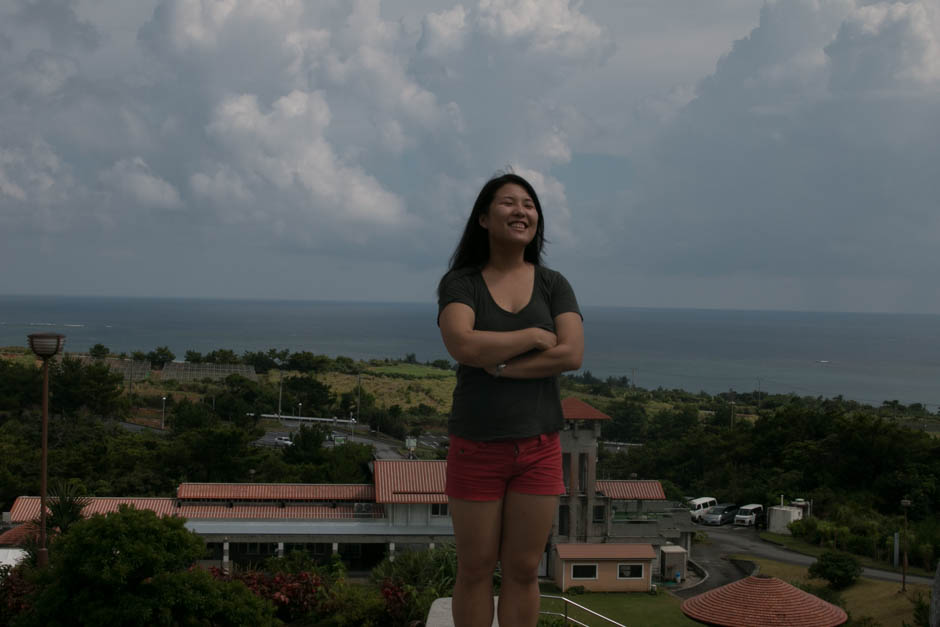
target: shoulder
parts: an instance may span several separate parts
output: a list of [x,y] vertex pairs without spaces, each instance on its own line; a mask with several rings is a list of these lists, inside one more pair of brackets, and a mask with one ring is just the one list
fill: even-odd
[[441,287],[451,286],[455,284],[469,286],[473,285],[476,277],[480,276],[480,270],[477,268],[462,268],[447,272],[442,278],[440,284]]
[[564,276],[559,272],[557,271],[542,265],[535,266],[536,272],[536,280],[542,285],[552,290],[556,285],[567,285],[568,283]]
[[438,286],[438,300],[440,308],[456,300],[470,304],[476,297],[478,292],[477,281],[479,274],[479,269],[473,268],[464,268],[450,271],[443,276]]

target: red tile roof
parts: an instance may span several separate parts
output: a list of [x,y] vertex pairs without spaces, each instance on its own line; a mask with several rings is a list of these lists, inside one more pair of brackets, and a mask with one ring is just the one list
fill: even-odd
[[183,504],[176,512],[187,519],[204,520],[233,519],[252,520],[252,519],[277,520],[299,519],[310,520],[368,518],[383,518],[385,514],[382,504],[369,504],[364,508],[357,508],[352,504],[345,503],[339,504],[334,508],[328,505],[299,505],[289,504],[283,508],[276,505],[245,505],[236,503],[232,508],[222,505],[212,505],[204,506]]
[[[89,505],[82,512],[87,517],[97,514],[104,514],[116,512],[121,504],[132,505],[138,509],[148,509],[154,511],[160,516],[175,515],[176,511],[175,504],[177,499],[169,498],[100,497],[91,497]],[[30,496],[21,496],[15,500],[10,512],[12,522],[26,522],[38,518],[40,514],[40,497]]]
[[596,489],[605,496],[617,500],[662,500],[666,499],[661,483],[655,480],[596,480]]
[[566,420],[609,420],[612,418],[581,400],[573,397],[568,397],[561,401],[563,415]]
[[[239,519],[256,519],[273,520],[300,519],[312,520],[364,518],[382,518],[385,514],[383,505],[372,503],[358,506],[350,503],[339,503],[335,508],[329,505],[310,505],[288,504],[283,508],[276,504],[235,504],[230,508],[224,504],[203,505],[182,503],[177,507],[177,500],[170,498],[136,498],[90,497],[90,503],[82,512],[87,517],[115,512],[121,504],[130,504],[139,509],[148,509],[162,516],[171,515],[200,520]],[[39,497],[18,497],[11,510],[11,519],[15,522],[31,521],[39,516]],[[22,525],[11,532],[26,526]]]
[[446,473],[446,461],[407,460],[403,461],[393,460],[375,460],[373,473],[375,482],[376,502],[381,503],[411,504],[420,503],[447,503],[447,497],[444,493]]
[[789,627],[833,627],[847,622],[847,614],[839,608],[776,578],[764,576],[751,576],[690,598],[681,605],[682,612],[692,619],[705,624],[732,627],[749,627],[755,625]]
[[29,523],[25,523],[8,530],[0,535],[0,546],[19,546],[23,544],[32,536],[38,537],[39,532],[39,528]]
[[582,559],[597,560],[654,560],[656,555],[651,544],[585,543],[565,543],[554,545],[561,560],[578,560]]
[[215,483],[183,483],[178,487],[177,498],[184,500],[201,500],[218,499],[222,500],[277,501],[373,501],[375,497],[374,487],[370,484],[237,484]]

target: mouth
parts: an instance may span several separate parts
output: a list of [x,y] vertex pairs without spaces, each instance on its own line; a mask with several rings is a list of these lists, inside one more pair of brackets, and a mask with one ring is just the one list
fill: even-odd
[[513,221],[508,223],[508,225],[511,229],[519,231],[523,231],[528,228],[528,224],[523,221]]

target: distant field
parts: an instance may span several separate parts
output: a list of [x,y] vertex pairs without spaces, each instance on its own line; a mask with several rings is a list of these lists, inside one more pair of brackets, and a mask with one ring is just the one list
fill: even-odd
[[[362,390],[376,396],[376,403],[380,406],[398,405],[407,409],[423,403],[435,408],[439,413],[449,413],[452,396],[456,381],[455,377],[431,377],[420,379],[395,378],[387,376],[376,376],[367,372],[362,375]],[[357,375],[334,373],[318,374],[318,379],[329,386],[338,395],[348,391],[355,391],[357,387]]]
[[455,378],[455,372],[451,370],[445,370],[419,364],[400,363],[398,364],[370,367],[366,372],[395,376],[401,376],[421,378]]
[[[918,591],[925,595],[929,594],[929,589],[926,585],[907,584],[907,597],[899,593],[900,583],[860,578],[855,584],[840,593],[845,602],[848,610],[855,619],[870,615],[879,625],[886,627],[901,627],[906,622],[913,623],[913,606],[908,597]],[[761,574],[771,575],[789,583],[796,581],[807,582],[814,585],[825,585],[825,581],[810,578],[806,567],[782,563],[745,555],[733,557],[747,560],[759,564]]]

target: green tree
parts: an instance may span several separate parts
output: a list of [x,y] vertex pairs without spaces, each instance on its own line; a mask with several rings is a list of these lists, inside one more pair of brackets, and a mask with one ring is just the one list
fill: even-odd
[[181,432],[206,428],[218,423],[218,417],[214,414],[208,406],[203,403],[195,403],[184,398],[173,406],[168,418],[168,422],[172,427],[174,432],[180,433]]
[[236,364],[241,363],[241,361],[235,352],[229,349],[217,349],[207,354],[204,359],[206,363],[229,364]]
[[95,359],[102,359],[107,358],[111,351],[105,346],[102,344],[98,343],[89,349],[89,356]]
[[632,400],[623,400],[610,404],[608,412],[612,420],[603,424],[602,429],[602,436],[605,440],[623,442],[641,442],[645,440],[648,426],[648,419],[644,405]]
[[323,429],[318,426],[301,425],[300,429],[293,434],[292,439],[293,445],[283,448],[283,454],[284,460],[291,464],[321,464],[325,459],[323,444],[325,437]]
[[833,590],[841,590],[853,584],[862,572],[862,568],[857,559],[851,554],[833,551],[826,551],[810,566],[809,571],[810,576],[825,579]]
[[175,354],[170,350],[168,346],[161,346],[148,353],[147,358],[151,363],[153,368],[161,371],[166,363],[171,362],[175,359]]
[[85,496],[83,486],[76,480],[66,481],[61,479],[54,482],[50,490],[50,498],[47,503],[49,512],[47,523],[50,528],[57,529],[60,534],[66,534],[73,525],[84,519],[83,511],[91,503],[91,499]]
[[305,415],[326,417],[335,403],[335,396],[331,391],[330,387],[309,375],[290,377],[283,380],[283,388],[286,406],[302,403]]
[[188,363],[198,364],[203,362],[204,360],[202,353],[194,350],[186,350],[184,357],[184,361]]
[[245,351],[240,359],[242,363],[252,366],[257,373],[265,373],[278,367],[274,357],[271,356],[270,352],[258,351]]
[[332,361],[327,355],[316,355],[308,351],[303,351],[291,354],[288,359],[288,368],[302,372],[324,372],[330,369]]
[[36,573],[38,591],[31,601],[31,609],[14,620],[14,627],[28,627],[52,625],[108,625],[116,627],[144,625],[276,625],[273,606],[253,596],[241,585],[215,581],[204,572],[187,570],[205,551],[203,540],[184,528],[184,519],[171,516],[160,518],[153,512],[122,506],[118,512],[105,516],[98,515],[73,525],[69,532],[58,537],[50,548],[50,567]]
[[0,359],[0,411],[22,412],[25,408],[41,404],[42,377],[41,369],[31,365],[27,365]]
[[93,363],[86,366],[80,360],[66,355],[62,360],[50,364],[50,412],[58,412],[70,416],[76,414],[83,406],[95,415],[108,416],[125,413],[127,405],[122,397],[123,387],[123,376],[117,373],[112,373],[108,365],[104,363]]

